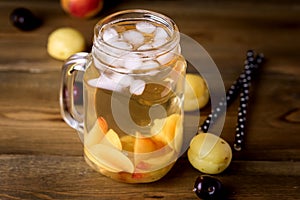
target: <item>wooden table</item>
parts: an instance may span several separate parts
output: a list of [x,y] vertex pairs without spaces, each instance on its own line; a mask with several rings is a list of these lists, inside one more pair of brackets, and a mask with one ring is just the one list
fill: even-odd
[[[126,184],[113,181],[92,170],[84,161],[81,143],[76,133],[62,120],[58,102],[61,62],[50,57],[46,50],[47,37],[54,29],[66,26],[71,26],[81,31],[90,45],[94,24],[104,16],[119,10],[131,8],[144,8],[164,13],[175,20],[181,31],[199,42],[209,53],[217,65],[223,78],[226,89],[233,82],[242,70],[246,50],[252,49],[265,54],[267,61],[261,70],[252,88],[247,127],[246,146],[241,152],[234,152],[233,161],[227,170],[217,176],[228,189],[228,199],[300,199],[300,47],[300,2],[291,0],[283,1],[243,1],[171,0],[167,1],[159,0],[145,0],[111,1],[98,17],[90,20],[82,20],[71,18],[62,11],[58,1],[34,0],[23,1],[11,0],[1,0],[0,5],[0,166],[0,199],[158,199],[198,199],[192,190],[196,177],[201,174],[189,164],[187,156],[183,155],[169,173],[158,182],[146,184]],[[44,22],[40,28],[30,32],[21,32],[10,24],[8,18],[10,12],[17,6],[24,6],[29,8],[42,18]],[[238,103],[237,100],[228,110],[225,125],[221,136],[233,145]],[[210,111],[207,107],[203,112],[203,118]]]

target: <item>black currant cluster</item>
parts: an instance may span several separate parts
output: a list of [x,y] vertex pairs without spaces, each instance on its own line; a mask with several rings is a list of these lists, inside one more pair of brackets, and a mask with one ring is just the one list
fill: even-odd
[[210,125],[214,124],[217,120],[219,116],[223,113],[226,107],[228,107],[240,94],[240,104],[238,112],[238,118],[235,137],[234,149],[238,151],[242,150],[242,146],[244,143],[245,127],[247,108],[249,97],[249,90],[250,84],[257,70],[262,63],[264,59],[263,54],[254,55],[256,54],[253,50],[249,50],[247,53],[246,59],[244,67],[244,71],[243,71],[235,82],[229,88],[226,93],[226,99],[222,99],[219,103],[218,107],[213,110],[208,116],[200,128],[200,131],[204,132],[208,131]]
[[247,53],[247,58],[245,62],[244,71],[240,76],[239,80],[240,84],[240,99],[238,111],[238,115],[236,129],[234,148],[237,152],[241,150],[244,143],[245,127],[247,110],[249,98],[249,89],[251,84],[251,80],[252,80],[255,73],[258,68],[263,61],[264,57],[261,53],[255,57],[255,55],[254,51],[250,50]]

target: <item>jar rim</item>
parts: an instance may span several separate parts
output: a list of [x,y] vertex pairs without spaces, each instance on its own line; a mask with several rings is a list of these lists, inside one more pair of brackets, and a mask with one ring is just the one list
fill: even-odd
[[[172,19],[165,15],[154,11],[142,9],[128,9],[126,10],[119,11],[109,15],[102,19],[95,25],[94,30],[94,44],[100,43],[110,48],[121,50],[125,52],[139,53],[148,52],[155,52],[162,49],[166,51],[172,49],[173,44],[178,45],[180,38],[179,30],[176,24]],[[148,21],[157,22],[167,27],[171,34],[169,39],[166,42],[159,46],[145,49],[136,50],[128,49],[117,47],[103,40],[103,38],[98,36],[103,28],[110,25],[127,20],[141,20]],[[93,45],[97,47],[99,45]]]
[[[173,20],[162,14],[152,11],[140,9],[131,9],[117,12],[107,16],[101,20],[95,25],[94,31],[94,43],[92,49],[93,56],[98,62],[99,68],[108,69],[121,73],[128,74],[141,74],[139,75],[151,74],[156,71],[161,69],[160,65],[165,65],[172,54],[177,55],[181,55],[181,51],[179,43],[180,39],[180,34],[177,26]],[[151,48],[141,49],[133,48],[127,49],[118,47],[104,39],[103,34],[104,30],[108,30],[107,27],[110,27],[121,22],[131,22],[131,21],[135,22],[140,21],[150,21],[165,29],[168,35],[165,42],[155,47],[150,44]],[[119,64],[121,61],[131,65],[137,65],[141,61],[150,65],[144,69],[135,69],[135,67],[131,68]],[[152,59],[155,63],[149,64],[149,63]],[[116,40],[119,41],[120,34]],[[147,44],[146,42],[141,45]],[[134,59],[140,59],[140,61]],[[128,44],[133,45],[129,42]],[[158,30],[156,26],[156,30]]]

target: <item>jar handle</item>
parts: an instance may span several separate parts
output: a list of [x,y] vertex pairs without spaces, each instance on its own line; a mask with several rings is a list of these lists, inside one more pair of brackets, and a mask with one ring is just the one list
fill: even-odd
[[[79,137],[83,143],[83,137],[84,133],[83,129],[84,125],[83,119],[85,114],[79,112],[74,103],[74,84],[77,79],[81,76],[80,82],[82,83],[82,76],[86,69],[89,58],[89,53],[84,52],[80,52],[73,55],[66,60],[62,68],[61,81],[59,99],[61,115],[64,120],[68,125],[77,130]],[[82,98],[84,97],[79,97]]]

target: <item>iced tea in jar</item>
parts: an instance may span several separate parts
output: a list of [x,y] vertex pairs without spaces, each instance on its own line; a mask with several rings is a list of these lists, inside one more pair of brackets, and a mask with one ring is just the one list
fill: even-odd
[[[124,182],[133,183],[151,182],[162,178],[172,167],[180,155],[183,137],[183,104],[184,82],[186,63],[182,55],[179,43],[180,35],[177,26],[170,18],[155,12],[144,10],[126,10],[108,16],[96,24],[94,31],[94,41],[91,53],[87,54],[81,53],[73,56],[64,64],[61,97],[62,115],[67,123],[78,130],[83,139],[85,160],[92,168],[113,179]],[[73,95],[74,72],[83,71],[83,111],[81,115],[74,105],[74,98],[66,98]]]

